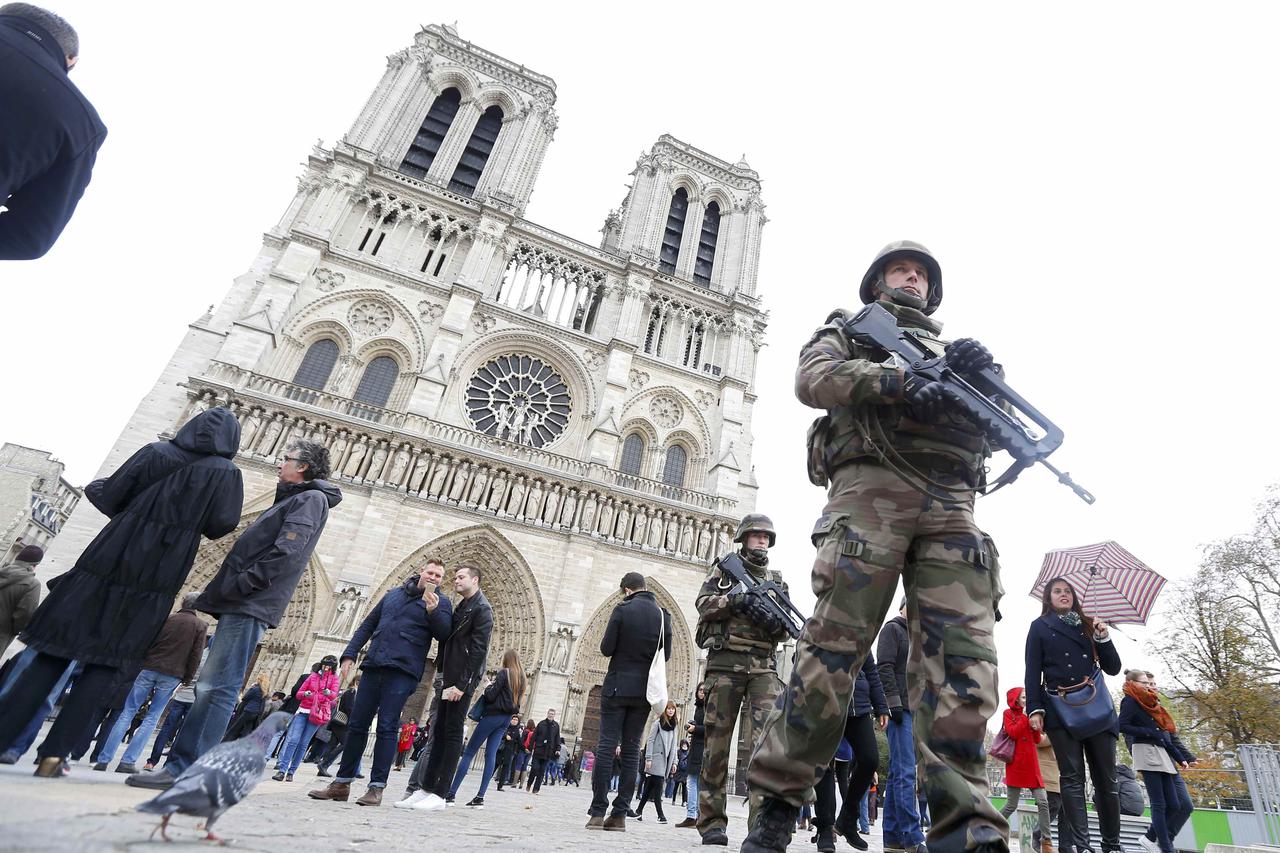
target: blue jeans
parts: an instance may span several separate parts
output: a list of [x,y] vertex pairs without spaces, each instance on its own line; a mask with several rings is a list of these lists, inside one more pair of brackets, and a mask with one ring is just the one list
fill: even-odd
[[1162,853],[1171,853],[1175,850],[1172,841],[1191,814],[1193,807],[1185,786],[1177,786],[1178,774],[1143,771],[1142,776],[1150,799],[1151,829]]
[[221,615],[204,665],[196,682],[196,698],[171,749],[165,768],[176,777],[200,756],[221,742],[229,722],[250,662],[266,627],[265,622],[250,616],[235,614]]
[[863,793],[859,803],[859,828],[863,834],[869,834],[869,820],[868,801],[869,791]]
[[698,809],[699,773],[689,773],[687,776],[687,794],[688,798],[686,806],[686,817],[691,820],[696,820],[699,814]]
[[[67,667],[28,724],[5,750],[15,752],[20,757],[28,751],[34,743],[44,722],[48,717],[63,692],[70,677],[75,668],[74,660]],[[37,654],[34,648],[28,647],[21,652],[11,669],[9,677],[0,693],[0,707],[4,707],[9,691]]]
[[386,786],[392,763],[396,755],[401,712],[407,700],[417,687],[418,681],[410,675],[399,670],[383,667],[371,667],[363,669],[350,714],[345,744],[335,781],[349,783],[355,778],[361,756],[366,748],[370,725],[377,714],[377,726],[369,788],[382,788]]
[[294,714],[286,731],[284,745],[280,753],[279,758],[275,769],[292,775],[301,763],[313,736],[318,729],[320,725],[309,720],[309,711]]
[[110,763],[114,756],[137,711],[150,696],[151,702],[146,715],[130,741],[121,763],[134,766],[140,758],[144,747],[156,725],[165,706],[180,682],[180,677],[160,673],[153,670],[143,669],[136,678],[119,716],[105,741],[99,749],[98,763]]
[[474,729],[465,747],[449,791],[449,798],[454,797],[467,771],[468,767],[483,743],[486,750],[482,780],[476,796],[483,799],[494,770],[497,752],[501,744],[510,716],[503,713],[483,716]]
[[169,709],[164,721],[156,738],[148,762],[153,765],[159,762],[162,753],[179,730],[192,704],[174,700],[169,703]]
[[884,844],[907,847],[917,845],[924,841],[916,794],[916,762],[912,723],[912,714],[904,709],[901,723],[889,722],[886,733],[889,750],[889,776],[884,795],[883,838]]

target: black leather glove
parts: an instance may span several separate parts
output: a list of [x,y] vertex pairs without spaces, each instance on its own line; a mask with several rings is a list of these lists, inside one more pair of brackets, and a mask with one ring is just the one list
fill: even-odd
[[940,382],[931,381],[914,376],[907,379],[903,396],[912,418],[923,423],[933,423],[943,414],[954,396],[953,392]]
[[747,593],[732,593],[727,596],[727,605],[731,613],[744,613],[748,605],[749,597]]
[[976,340],[971,338],[962,338],[947,345],[945,350],[946,362],[955,371],[963,375],[972,376],[993,365],[994,361],[990,352]]
[[904,716],[903,709],[901,706],[890,708],[889,715],[891,721],[896,724],[901,724]]

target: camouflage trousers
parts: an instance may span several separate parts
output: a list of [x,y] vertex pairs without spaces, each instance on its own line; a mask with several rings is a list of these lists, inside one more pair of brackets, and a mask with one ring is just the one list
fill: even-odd
[[714,828],[727,828],[726,790],[729,761],[735,727],[745,702],[749,708],[748,729],[742,740],[749,750],[753,747],[782,688],[772,655],[760,656],[744,652],[711,651],[708,658],[704,687],[706,697],[704,714],[705,734],[703,761],[699,782],[697,830],[702,834]]
[[[913,711],[918,771],[922,775],[932,821],[927,841],[930,853],[960,853],[984,843],[1008,844],[1008,825],[987,799],[984,741],[987,721],[997,709],[996,655],[993,638],[994,610],[999,588],[993,550],[973,522],[973,500],[946,505],[920,494],[882,466],[854,463],[833,472],[827,505],[812,534],[817,550],[811,583],[818,602],[798,642],[794,671],[754,753],[748,775],[753,801],[768,795],[798,806],[814,800],[814,789],[839,745],[857,671],[874,643],[902,576],[907,593],[910,646],[908,669],[909,705]],[[932,478],[960,486],[959,478],[930,471]]]

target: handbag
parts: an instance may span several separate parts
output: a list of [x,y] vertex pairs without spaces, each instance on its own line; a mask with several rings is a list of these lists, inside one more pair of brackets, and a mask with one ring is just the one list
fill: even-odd
[[667,686],[666,661],[664,654],[663,636],[665,632],[666,618],[665,612],[660,609],[660,625],[658,645],[650,666],[645,695],[647,701],[660,713],[660,709],[666,705],[668,699]]
[[1111,728],[1116,718],[1113,699],[1105,684],[1101,670],[1096,668],[1093,675],[1076,684],[1045,690],[1048,702],[1063,725],[1075,740],[1081,740],[1100,733]]
[[332,704],[323,697],[317,697],[315,702],[309,713],[308,718],[310,722],[319,726],[325,725],[331,719]]
[[331,724],[341,726],[348,724],[348,713],[341,711],[336,711],[331,718]]
[[1016,742],[1002,727],[992,741],[988,754],[1006,764],[1011,763],[1015,756]]
[[485,696],[482,692],[473,705],[468,713],[468,718],[474,721],[479,722],[485,714],[487,703]]

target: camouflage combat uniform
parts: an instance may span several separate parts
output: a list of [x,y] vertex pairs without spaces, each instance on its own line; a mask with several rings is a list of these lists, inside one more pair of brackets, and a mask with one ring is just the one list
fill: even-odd
[[[730,609],[728,593],[733,583],[714,565],[698,594],[696,602],[699,618],[696,637],[700,646],[708,649],[705,680],[705,745],[699,788],[697,829],[702,835],[713,829],[723,830],[727,827],[726,798],[727,776],[734,729],[744,702],[749,704],[749,730],[743,738],[749,749],[754,746],[766,719],[782,689],[776,666],[777,645],[788,636],[784,633],[773,633]],[[757,578],[782,582],[779,573],[754,564],[743,554],[743,565]]]
[[[811,432],[811,477],[829,480],[829,500],[811,535],[818,552],[810,579],[818,602],[797,645],[795,671],[753,755],[748,776],[753,801],[767,795],[795,806],[814,800],[814,787],[839,745],[857,672],[891,606],[900,574],[906,587],[911,646],[908,679],[918,759],[932,819],[928,840],[930,853],[958,853],[982,844],[1007,845],[1008,826],[987,799],[983,743],[987,721],[997,708],[994,612],[999,591],[994,547],[974,523],[972,493],[946,503],[919,493],[882,462],[887,445],[932,479],[955,488],[978,485],[989,450],[982,434],[965,420],[946,413],[937,425],[913,421],[902,401],[905,371],[884,352],[853,345],[841,330],[844,312],[836,312],[802,349],[796,377],[796,394],[804,404],[829,411]],[[915,307],[880,302],[932,349],[941,355],[940,326]]]

